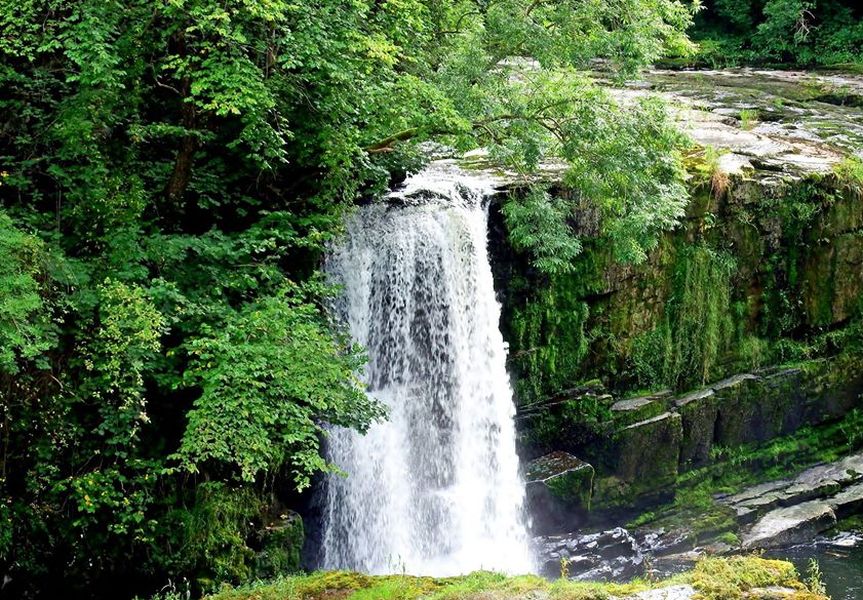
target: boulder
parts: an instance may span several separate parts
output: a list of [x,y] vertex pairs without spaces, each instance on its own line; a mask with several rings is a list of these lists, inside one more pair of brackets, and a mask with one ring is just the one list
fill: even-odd
[[624,600],[690,600],[696,596],[696,590],[690,585],[685,584],[681,585],[676,585],[640,592],[630,596],[626,596]]
[[666,401],[671,392],[669,390],[665,390],[652,395],[622,400],[616,402],[611,406],[611,410],[615,425],[619,427],[631,425],[657,416],[666,411]]
[[863,483],[859,483],[847,488],[829,500],[829,502],[835,513],[838,519],[843,519],[856,514],[863,512]]
[[672,412],[666,412],[659,415],[626,427],[616,434],[616,440],[619,450],[616,473],[622,480],[639,484],[646,490],[660,489],[674,483],[678,473],[677,469],[682,435],[682,421],[680,415]]
[[741,540],[743,548],[749,550],[763,548],[775,548],[810,541],[816,535],[828,529],[836,524],[836,516],[829,503],[822,501],[811,501],[793,506],[776,509],[767,513],[752,526],[748,531],[744,532]]
[[526,484],[526,503],[528,511],[532,518],[533,531],[540,534],[569,529],[578,525],[589,509],[595,472],[591,465],[566,452],[557,451],[533,460],[528,463],[525,476]]
[[854,408],[861,406],[861,392],[863,392],[863,369],[860,369],[860,358],[854,353],[810,362],[805,367],[807,401],[805,407],[805,421],[810,424],[817,424],[842,417]]

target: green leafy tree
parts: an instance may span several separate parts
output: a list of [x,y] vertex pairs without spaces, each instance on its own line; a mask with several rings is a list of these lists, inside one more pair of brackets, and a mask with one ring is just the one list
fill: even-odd
[[[330,424],[365,430],[383,412],[356,380],[363,358],[321,309],[331,291],[315,282],[322,252],[341,231],[343,217],[358,198],[373,196],[422,160],[418,144],[431,139],[463,149],[486,146],[496,162],[529,180],[548,159],[567,163],[566,194],[532,193],[506,207],[513,235],[543,271],[566,272],[584,233],[572,217],[577,206],[592,206],[620,258],[638,262],[680,214],[681,189],[676,144],[660,108],[651,103],[617,104],[586,73],[600,60],[610,77],[623,79],[664,54],[687,52],[691,7],[675,0],[372,0],[297,2],[282,0],[1,0],[0,7],[0,437],[3,449],[0,514],[0,563],[12,579],[10,593],[67,593],[70,587],[107,597],[145,593],[169,578],[240,580],[252,576],[247,559],[254,528],[263,527],[266,511],[236,508],[237,497],[264,507],[283,478],[292,490],[306,487],[314,473],[333,469],[321,455],[321,439]],[[229,532],[220,544],[207,539],[207,530]]]
[[366,431],[372,421],[384,416],[382,406],[366,395],[357,375],[365,359],[346,339],[334,340],[319,309],[299,299],[295,291],[286,291],[250,305],[218,331],[189,343],[193,361],[188,374],[203,391],[189,414],[189,423],[180,448],[180,458],[195,473],[211,463],[227,468],[243,480],[252,482],[260,475],[288,466],[298,489],[308,487],[312,474],[333,469],[320,455],[320,442],[323,422]]

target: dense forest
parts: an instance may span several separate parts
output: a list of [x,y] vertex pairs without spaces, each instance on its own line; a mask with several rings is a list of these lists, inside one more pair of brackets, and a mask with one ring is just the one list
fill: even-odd
[[587,74],[598,68],[608,80],[621,81],[660,60],[813,65],[860,62],[863,40],[860,6],[851,0],[715,0],[704,5],[673,0],[239,0],[4,0],[0,9],[0,560],[6,597],[128,597],[152,594],[169,583],[197,595],[219,585],[278,575],[298,563],[294,555],[257,559],[255,533],[290,507],[319,474],[336,470],[322,454],[322,441],[330,424],[364,430],[387,415],[383,405],[365,394],[359,375],[366,357],[326,309],[334,291],[320,272],[322,257],[354,205],[371,200],[424,164],[428,141],[463,150],[487,148],[493,162],[528,180],[551,157],[566,161],[564,187],[578,192],[553,197],[541,186],[507,200],[503,210],[515,247],[528,253],[538,273],[569,273],[584,244],[570,214],[585,200],[599,208],[602,241],[621,263],[642,264],[662,233],[680,223],[687,200],[683,154],[687,144],[658,100],[621,106]]
[[863,8],[855,0],[709,0],[697,18],[692,36],[700,42],[699,60],[712,65],[755,65],[840,66],[852,67],[859,64],[863,45]]

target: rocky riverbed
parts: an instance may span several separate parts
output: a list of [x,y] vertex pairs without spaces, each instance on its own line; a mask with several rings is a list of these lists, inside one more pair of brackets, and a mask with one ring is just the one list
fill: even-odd
[[850,153],[863,154],[863,75],[746,69],[737,70],[653,71],[636,88],[658,93],[669,100],[685,130],[697,143],[726,151],[720,157],[720,167],[729,174],[746,172],[775,180],[815,173],[829,173],[832,167]]
[[[706,538],[697,539],[692,533],[701,527],[700,523],[668,515],[656,525],[648,525],[630,530],[622,527],[591,533],[578,532],[537,537],[535,541],[542,574],[552,577],[559,575],[564,564],[570,577],[585,580],[621,581],[655,572],[668,574],[693,563],[703,555],[725,555],[769,549],[784,557],[782,552],[801,545],[810,546],[817,541],[822,548],[839,547],[847,550],[863,545],[863,535],[835,530],[829,537],[818,537],[832,529],[843,519],[863,511],[863,453],[855,453],[833,463],[814,466],[793,477],[754,485],[734,494],[717,494],[715,498],[720,505],[731,510],[734,516],[733,526]],[[676,523],[672,527],[661,523]]]

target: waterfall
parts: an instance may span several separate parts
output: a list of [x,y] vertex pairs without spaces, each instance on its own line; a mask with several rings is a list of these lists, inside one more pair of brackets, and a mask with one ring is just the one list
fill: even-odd
[[506,346],[499,329],[500,307],[496,300],[487,252],[487,200],[494,187],[489,180],[460,171],[451,163],[439,162],[409,180],[393,201],[362,207],[348,221],[346,239],[329,257],[327,270],[333,281],[344,287],[337,307],[355,340],[367,348],[369,359],[365,376],[371,394],[389,406],[389,420],[374,426],[365,436],[339,427],[329,432],[328,457],[347,474],[328,478],[321,566],[327,569],[353,569],[371,573],[406,572],[415,574],[450,575],[481,569],[528,573],[532,568],[522,510],[524,492],[516,453],[513,396],[505,366]]

